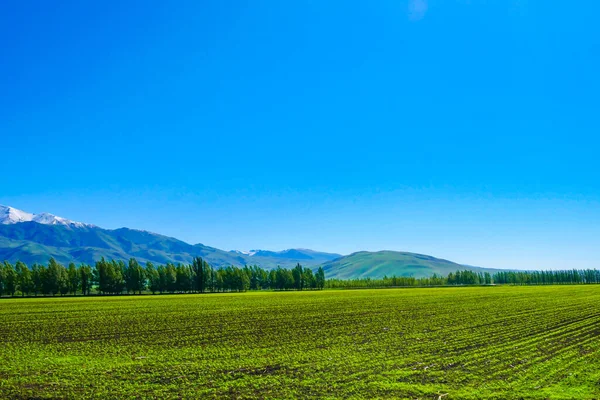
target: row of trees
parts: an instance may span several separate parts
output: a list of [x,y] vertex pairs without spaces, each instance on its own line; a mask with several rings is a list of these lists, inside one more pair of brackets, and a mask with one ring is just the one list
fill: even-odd
[[345,279],[328,279],[325,286],[332,289],[353,288],[368,288],[391,287],[414,287],[437,286],[447,285],[447,278],[436,274],[431,277],[427,278],[401,277],[392,276],[394,277],[373,278]]
[[595,284],[600,283],[600,270],[565,270],[543,271],[502,271],[491,274],[487,272],[476,272],[468,270],[457,271],[449,274],[445,277],[435,274],[431,277],[427,278],[401,277],[384,277],[380,279],[365,278],[348,280],[330,279],[326,282],[326,288],[365,288],[388,287],[415,287],[461,285],[485,285],[496,284],[529,285],[577,284]]
[[13,296],[18,293],[22,295],[90,294],[94,293],[105,294],[140,293],[148,291],[154,293],[195,293],[258,290],[296,290],[334,288],[415,287],[457,285],[478,285],[501,284],[531,285],[568,284],[600,284],[600,270],[512,271],[500,271],[493,274],[466,270],[454,272],[445,277],[435,274],[430,278],[396,277],[370,278],[346,280],[330,279],[326,281],[322,267],[315,272],[298,264],[293,269],[277,268],[269,271],[254,265],[241,268],[233,266],[214,270],[204,259],[196,257],[191,264],[170,264],[156,266],[149,262],[142,266],[133,258],[127,262],[101,259],[92,266],[83,264],[78,266],[72,263],[65,267],[52,258],[47,265],[32,264],[31,268],[19,261],[14,265],[8,262],[0,263],[0,295]]
[[66,268],[51,258],[49,262],[48,266],[34,264],[31,269],[27,265],[22,262],[17,262],[15,266],[8,262],[0,263],[0,295],[7,295],[14,296],[17,291],[23,295],[36,294],[59,294],[76,293],[78,290],[85,294],[89,294],[91,290],[93,282],[93,273],[91,267],[84,265],[77,267],[72,263]]
[[495,283],[502,284],[531,285],[577,284],[596,284],[600,283],[600,271],[593,269],[579,270],[573,269],[571,270],[533,271],[504,271],[498,272],[493,275],[493,279]]
[[299,264],[293,269],[279,268],[269,271],[256,266],[247,266],[240,268],[234,266],[218,269],[214,269],[205,261],[198,257],[193,259],[192,264],[170,264],[156,266],[149,262],[143,265],[133,258],[127,262],[101,259],[92,266],[84,264],[77,266],[72,263],[65,267],[52,258],[47,265],[33,264],[31,268],[19,261],[14,265],[8,262],[0,263],[0,296],[5,295],[13,296],[18,292],[22,295],[35,295],[78,294],[88,295],[94,292],[101,294],[141,293],[147,291],[154,293],[197,293],[270,289],[277,290],[290,290],[323,289],[325,285],[325,274],[321,267],[314,273],[310,268],[304,268]]
[[457,270],[456,272],[450,273],[445,277],[434,273],[431,277],[424,278],[404,277],[384,277],[380,279],[376,279],[368,278],[347,280],[331,279],[326,282],[326,288],[354,288],[397,287],[425,287],[436,286],[459,285],[488,285],[494,283],[494,277],[489,273],[475,272],[468,270]]

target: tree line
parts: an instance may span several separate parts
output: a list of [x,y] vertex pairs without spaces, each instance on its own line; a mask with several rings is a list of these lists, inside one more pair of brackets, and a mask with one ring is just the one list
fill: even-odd
[[133,258],[127,262],[102,259],[93,265],[82,264],[77,267],[74,263],[64,266],[51,257],[48,265],[34,264],[30,268],[24,263],[19,261],[14,265],[6,261],[0,264],[0,295],[14,296],[18,293],[23,296],[29,295],[106,294],[141,293],[145,292],[158,293],[193,293],[242,291],[253,290],[298,290],[323,289],[325,285],[325,273],[321,267],[315,272],[298,264],[293,269],[277,268],[269,271],[254,265],[241,268],[233,266],[215,269],[200,257],[196,257],[191,264],[168,264],[155,266],[151,261],[143,265]]
[[596,284],[600,283],[600,271],[593,269],[588,269],[582,270],[573,269],[569,270],[532,271],[503,271],[495,273],[493,277],[495,283],[502,284],[527,285],[543,285],[566,284]]
[[168,264],[155,266],[151,261],[143,265],[133,258],[127,262],[102,259],[93,265],[82,264],[78,266],[72,263],[65,267],[52,257],[47,265],[33,264],[30,269],[25,263],[19,261],[14,265],[6,261],[0,264],[0,296],[52,295],[81,294],[166,293],[238,292],[250,290],[303,290],[330,288],[424,287],[435,286],[507,284],[516,285],[600,284],[600,271],[594,269],[580,270],[520,271],[476,272],[469,270],[459,270],[444,276],[436,274],[426,278],[387,276],[382,278],[338,279],[325,279],[324,270],[320,267],[315,272],[298,264],[292,269],[280,268],[268,270],[255,266],[233,267],[215,269],[200,257],[195,257],[191,264]]
[[600,271],[594,269],[578,270],[572,270],[530,271],[500,271],[493,274],[486,272],[476,272],[469,270],[459,270],[444,276],[435,274],[427,278],[401,277],[384,277],[379,279],[365,278],[345,280],[339,279],[328,279],[325,288],[366,288],[389,287],[419,287],[438,286],[503,284],[516,285],[543,285],[566,284],[600,284]]

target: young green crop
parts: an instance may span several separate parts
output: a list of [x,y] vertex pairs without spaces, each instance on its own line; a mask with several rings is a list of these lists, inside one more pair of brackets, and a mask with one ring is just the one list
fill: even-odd
[[600,286],[554,286],[550,287],[499,287],[293,292],[124,297],[5,299],[0,302],[0,398],[295,398],[318,397],[468,399],[495,398],[600,398],[600,309]]

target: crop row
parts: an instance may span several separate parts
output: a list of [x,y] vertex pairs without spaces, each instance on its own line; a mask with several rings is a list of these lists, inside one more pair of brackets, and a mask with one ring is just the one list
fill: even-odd
[[600,335],[600,286],[555,286],[551,287],[499,287],[220,294],[168,296],[19,299],[0,302],[0,397],[120,398],[125,397],[195,398],[200,397],[291,398],[315,396],[348,397],[436,398],[447,393],[443,398],[598,398]]

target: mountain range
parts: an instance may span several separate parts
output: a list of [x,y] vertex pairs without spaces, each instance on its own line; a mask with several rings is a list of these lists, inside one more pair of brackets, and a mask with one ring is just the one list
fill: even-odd
[[127,260],[133,257],[142,262],[148,261],[158,264],[170,262],[175,263],[191,263],[194,256],[200,256],[217,268],[232,265],[259,265],[265,268],[274,268],[279,265],[289,267],[299,263],[308,267],[315,267],[326,261],[342,257],[338,254],[321,252],[305,249],[292,249],[280,251],[253,250],[249,252],[222,250],[201,244],[193,245],[171,237],[140,230],[125,228],[110,230],[60,217],[47,213],[33,214],[10,207],[0,205],[0,260],[7,260],[13,262],[20,260],[28,264],[37,263],[46,263],[51,256],[61,263],[93,263],[103,257],[108,259]]
[[93,227],[93,225],[83,223],[69,220],[49,213],[32,214],[12,207],[0,205],[0,224],[14,224],[24,222],[35,222],[46,225],[58,225],[76,227],[80,228],[85,227]]
[[200,244],[193,245],[171,237],[145,231],[127,228],[105,229],[89,224],[74,221],[47,213],[33,214],[11,207],[0,205],[0,259],[12,262],[22,261],[30,265],[34,263],[47,263],[50,257],[54,257],[57,261],[65,264],[70,262],[91,264],[103,257],[108,259],[127,260],[133,257],[144,263],[149,261],[156,264],[173,263],[191,263],[194,256],[200,256],[216,268],[231,266],[256,265],[269,269],[279,266],[290,268],[299,263],[309,268],[323,267],[327,277],[347,279],[364,277],[403,276],[426,277],[434,273],[445,275],[458,269],[469,269],[477,271],[495,271],[489,269],[467,266],[425,255],[391,251],[369,252],[363,251],[344,256],[339,254],[322,252],[306,249],[290,249],[282,251],[255,250],[247,251],[227,251]]

